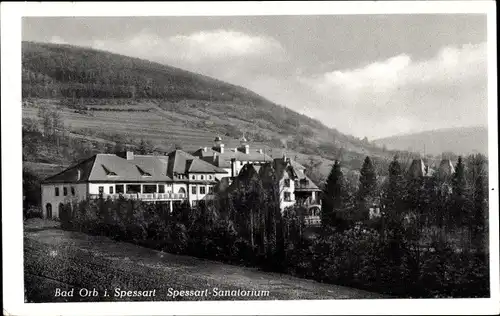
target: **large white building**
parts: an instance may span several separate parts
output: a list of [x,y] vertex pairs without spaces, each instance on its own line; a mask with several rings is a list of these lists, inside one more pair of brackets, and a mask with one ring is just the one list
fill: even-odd
[[146,155],[135,155],[131,151],[120,154],[98,154],[43,181],[41,185],[42,205],[45,217],[58,218],[60,206],[67,202],[99,198],[99,197],[116,199],[120,196],[131,199],[138,199],[146,201],[168,203],[172,210],[175,204],[187,202],[192,206],[196,206],[200,202],[214,197],[214,187],[217,183],[215,174],[222,174],[226,171],[216,167],[181,150],[176,150],[164,156]]
[[213,148],[202,148],[191,154],[181,150],[176,150],[165,155],[136,155],[130,151],[118,154],[98,154],[80,163],[44,180],[41,185],[42,205],[45,217],[59,218],[59,210],[64,203],[102,197],[115,199],[121,196],[127,198],[169,204],[171,211],[180,203],[186,202],[193,207],[204,201],[214,199],[214,191],[227,189],[233,180],[246,165],[258,170],[262,165],[272,166],[278,176],[280,191],[280,209],[299,203],[307,205],[310,212],[308,219],[311,223],[318,223],[321,206],[318,194],[320,190],[305,174],[305,167],[285,157],[274,159],[264,153],[262,149],[252,150],[245,139],[241,139],[241,146],[233,149],[225,148],[220,137],[216,137]]

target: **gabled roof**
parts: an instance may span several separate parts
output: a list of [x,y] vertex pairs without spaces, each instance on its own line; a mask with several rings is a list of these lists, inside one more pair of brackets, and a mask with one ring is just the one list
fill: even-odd
[[438,171],[438,176],[442,179],[452,176],[455,171],[455,169],[452,163],[449,159],[443,159],[440,163]]
[[[114,181],[140,182],[157,181],[169,181],[173,180],[166,175],[167,165],[162,162],[155,156],[135,156],[131,161],[113,154],[97,154],[93,169],[88,180],[89,181]],[[115,175],[109,175],[106,170],[113,172]]]
[[112,154],[97,154],[59,173],[44,180],[43,183],[75,183],[98,182],[172,182],[174,177],[169,175],[175,172],[183,174],[190,173],[227,173],[224,169],[218,168],[187,153],[180,150],[175,150],[167,156],[134,155],[132,159],[128,159]]
[[90,175],[96,159],[98,155],[95,155],[85,160],[58,173],[43,180],[42,183],[65,183],[69,182],[74,183],[83,183],[88,181]]
[[408,170],[408,176],[411,178],[417,178],[425,176],[427,174],[426,169],[425,162],[421,159],[414,159],[411,164]]
[[169,175],[175,178],[175,174],[198,173],[228,173],[223,169],[219,168],[188,153],[181,150],[176,150],[168,154],[168,169]]
[[[199,157],[205,161],[210,163],[218,167],[223,168],[231,168],[231,159],[235,159],[238,161],[267,161],[269,162],[273,160],[268,154],[262,153],[255,149],[254,150],[250,149],[249,153],[247,154],[237,149],[233,148],[225,148],[223,153],[220,152],[211,148],[206,148],[206,152],[203,147],[193,153],[194,156]],[[219,157],[215,159],[214,157]]]

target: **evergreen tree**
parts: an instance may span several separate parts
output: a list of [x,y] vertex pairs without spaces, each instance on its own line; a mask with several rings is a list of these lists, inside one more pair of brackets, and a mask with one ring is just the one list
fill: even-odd
[[393,213],[400,211],[401,203],[403,199],[403,189],[404,185],[401,167],[398,160],[396,155],[393,160],[389,166],[389,171],[388,182],[386,190],[384,197],[384,205],[388,212]]
[[374,166],[370,158],[368,155],[365,159],[360,172],[359,185],[357,197],[358,207],[357,220],[363,220],[368,219],[369,213],[369,208],[374,201],[374,199],[376,196],[377,182],[377,178]]
[[137,151],[138,151],[138,154],[143,155],[149,154],[148,153],[148,146],[145,140],[141,138]]
[[467,219],[469,214],[466,214],[467,210],[467,183],[465,175],[465,166],[463,160],[461,156],[459,156],[452,179],[452,193],[453,199],[452,206],[452,210],[450,214],[452,223],[457,226],[461,225],[465,219]]
[[369,156],[367,156],[364,161],[363,165],[360,172],[358,195],[358,198],[361,200],[374,197],[376,193],[377,178],[374,166]]
[[328,177],[323,191],[322,198],[322,204],[321,221],[324,226],[328,227],[335,226],[336,222],[338,218],[338,213],[342,211],[344,206],[344,200],[346,196],[346,190],[344,177],[341,168],[340,162],[336,160],[332,168]]
[[485,246],[487,242],[487,235],[488,197],[488,184],[487,159],[484,155],[480,154],[470,155],[467,160],[468,172],[467,180],[471,187],[470,189],[471,193],[470,200],[472,212],[471,217],[467,220],[470,223],[472,238],[476,248],[478,249]]
[[452,181],[453,194],[458,197],[464,197],[466,193],[466,186],[465,167],[463,160],[461,156],[459,156],[458,159],[453,176]]

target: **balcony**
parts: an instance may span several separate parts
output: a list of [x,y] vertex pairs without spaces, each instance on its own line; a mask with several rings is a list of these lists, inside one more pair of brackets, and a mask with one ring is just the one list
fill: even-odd
[[306,192],[320,191],[316,185],[310,181],[308,180],[295,180],[294,183],[294,189],[295,191]]
[[305,225],[310,226],[317,226],[321,224],[321,220],[319,216],[314,216],[310,215],[312,216],[305,216],[304,219]]
[[[167,201],[184,200],[188,199],[186,193],[176,193],[169,192],[165,193],[134,193],[112,194],[102,194],[103,199],[107,199],[109,198],[113,199],[117,199],[121,196],[126,199],[136,200],[151,201]],[[100,195],[98,194],[90,194],[89,197],[91,199],[99,199]]]

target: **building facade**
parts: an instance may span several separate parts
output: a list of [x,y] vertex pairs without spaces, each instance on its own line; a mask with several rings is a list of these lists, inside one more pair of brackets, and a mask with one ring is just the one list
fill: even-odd
[[217,185],[216,174],[223,174],[225,171],[201,160],[181,150],[176,150],[165,156],[143,155],[135,155],[131,151],[119,154],[98,154],[43,181],[41,185],[41,197],[44,216],[51,218],[58,218],[60,209],[63,204],[69,202],[76,202],[89,199],[106,198],[116,199],[120,197],[168,204],[171,210],[178,204],[187,203],[191,206],[195,206],[202,201],[213,199],[215,186]]
[[130,151],[116,154],[98,154],[44,180],[41,185],[41,197],[44,217],[59,218],[59,210],[65,203],[82,201],[89,199],[107,198],[116,199],[120,197],[158,203],[167,203],[171,211],[179,204],[188,203],[192,208],[214,198],[216,191],[228,189],[233,181],[247,165],[258,170],[263,166],[272,167],[277,174],[280,196],[280,207],[282,211],[289,206],[300,204],[307,207],[308,213],[305,220],[312,224],[318,224],[321,207],[319,196],[320,189],[305,175],[305,167],[286,157],[275,159],[265,154],[262,149],[251,149],[245,138],[240,139],[240,146],[232,149],[225,148],[221,138],[217,137],[212,148],[203,147],[191,154],[181,150],[175,150],[164,155],[137,155]]

